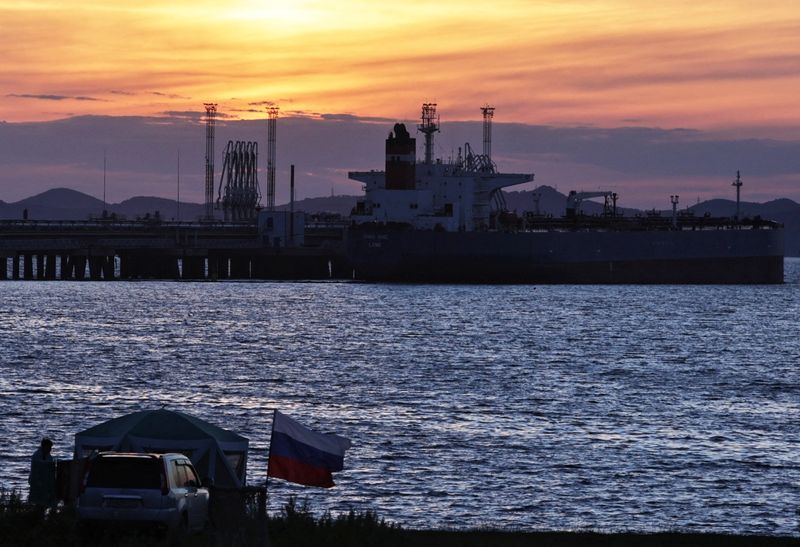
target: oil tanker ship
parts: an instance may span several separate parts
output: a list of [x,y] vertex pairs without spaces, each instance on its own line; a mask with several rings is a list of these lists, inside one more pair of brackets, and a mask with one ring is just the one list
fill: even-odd
[[[631,217],[617,214],[617,195],[611,192],[570,192],[562,219],[531,213],[521,217],[506,210],[502,188],[533,181],[533,174],[500,174],[491,158],[491,107],[484,107],[484,153],[476,154],[468,144],[459,149],[457,156],[446,161],[433,158],[434,134],[440,130],[435,104],[424,104],[419,129],[425,136],[425,160],[416,161],[416,142],[403,123],[396,124],[386,141],[385,171],[349,172],[349,177],[365,184],[365,196],[354,208],[346,238],[347,254],[354,267],[354,277],[360,280],[433,283],[493,283],[766,284],[783,282],[784,229],[777,223],[760,219],[696,217],[677,213],[675,199],[671,218],[654,214]],[[604,214],[597,216],[581,215],[581,200],[604,197]]]

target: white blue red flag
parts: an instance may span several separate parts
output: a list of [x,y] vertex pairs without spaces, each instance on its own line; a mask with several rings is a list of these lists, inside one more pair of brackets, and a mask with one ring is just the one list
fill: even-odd
[[351,445],[350,440],[337,435],[316,433],[292,419],[276,410],[274,414],[273,425],[268,464],[268,477],[280,478],[292,482],[309,486],[330,487],[335,486],[331,472],[342,471],[345,452]]

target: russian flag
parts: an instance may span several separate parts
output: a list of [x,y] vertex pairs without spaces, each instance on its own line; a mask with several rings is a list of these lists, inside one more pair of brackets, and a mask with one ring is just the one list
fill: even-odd
[[345,451],[351,446],[350,440],[337,435],[316,433],[292,419],[276,410],[274,415],[267,476],[282,479],[292,482],[309,486],[330,487],[334,486],[331,472],[342,471]]

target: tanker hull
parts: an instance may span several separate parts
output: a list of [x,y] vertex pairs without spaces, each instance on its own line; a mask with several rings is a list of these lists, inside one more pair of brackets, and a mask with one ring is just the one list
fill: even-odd
[[783,229],[732,229],[656,231],[553,231],[508,233],[494,232],[447,232],[358,228],[350,231],[347,237],[348,255],[353,264],[355,278],[360,280],[420,283],[526,283],[549,284],[770,284],[783,283]]

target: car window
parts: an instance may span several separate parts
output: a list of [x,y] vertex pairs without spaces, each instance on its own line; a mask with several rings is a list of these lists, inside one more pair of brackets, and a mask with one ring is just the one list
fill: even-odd
[[200,481],[196,474],[194,469],[192,468],[190,464],[186,464],[184,467],[187,477],[187,485],[196,486],[200,486]]
[[187,477],[185,465],[181,464],[178,460],[173,462],[174,469],[175,485],[178,487],[186,487]]
[[160,463],[156,458],[130,457],[98,457],[92,464],[87,479],[86,487],[113,488],[149,489],[157,489],[161,488]]

